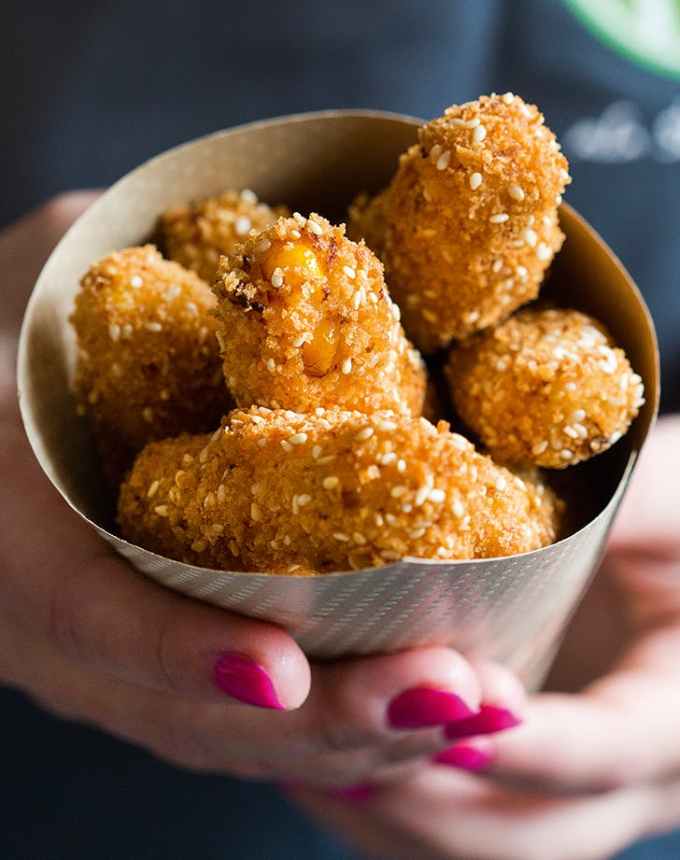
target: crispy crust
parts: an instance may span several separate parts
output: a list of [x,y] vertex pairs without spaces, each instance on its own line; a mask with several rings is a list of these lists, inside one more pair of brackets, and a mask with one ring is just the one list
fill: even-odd
[[448,372],[453,399],[462,418],[480,437],[494,457],[505,462],[530,463],[549,468],[563,468],[606,450],[625,433],[643,401],[643,382],[633,371],[623,351],[617,347],[602,325],[593,318],[574,310],[540,309],[524,309],[497,327],[473,338],[451,353]]
[[483,97],[473,102],[448,108],[444,115],[419,129],[419,142],[404,154],[389,188],[371,204],[358,200],[350,212],[351,234],[365,236],[369,245],[377,246],[385,264],[387,284],[402,310],[406,332],[423,351],[430,352],[506,318],[518,307],[537,296],[546,268],[565,239],[558,225],[557,210],[565,185],[569,182],[568,163],[538,109],[513,95]]
[[424,419],[407,419],[385,411],[373,415],[321,409],[310,415],[254,407],[248,412],[234,410],[214,436],[187,437],[150,444],[139,456],[120,494],[119,520],[123,535],[129,540],[182,561],[214,568],[304,573],[379,566],[405,556],[446,559],[477,558],[521,553],[550,543],[557,534],[558,506],[551,491],[522,479],[475,452],[472,445],[441,422],[436,428]]
[[318,406],[340,406],[366,412],[389,408],[404,414],[421,414],[425,387],[425,370],[421,357],[404,336],[398,307],[391,301],[384,284],[381,263],[363,243],[357,245],[345,237],[343,227],[335,227],[316,214],[306,219],[296,213],[295,218],[281,219],[260,234],[247,240],[234,254],[221,260],[218,278],[214,285],[221,324],[220,336],[225,377],[237,403],[244,408],[253,404],[309,412]]
[[229,190],[220,195],[186,205],[174,207],[161,215],[159,225],[162,248],[168,259],[175,261],[192,270],[209,283],[215,279],[220,255],[230,254],[247,237],[251,230],[258,232],[275,221],[277,217],[289,215],[289,210],[284,206],[271,207],[259,201],[253,192],[247,189],[240,192]]
[[216,303],[208,285],[179,265],[164,260],[152,245],[115,252],[93,265],[82,279],[71,320],[77,335],[76,391],[81,412],[89,414],[106,473],[113,483],[117,483],[136,455],[148,441],[187,432],[201,432],[214,428],[231,404],[224,382],[215,331],[217,322],[210,313]]

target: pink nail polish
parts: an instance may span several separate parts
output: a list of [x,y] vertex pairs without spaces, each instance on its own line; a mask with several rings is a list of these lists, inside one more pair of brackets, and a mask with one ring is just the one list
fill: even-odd
[[283,706],[279,700],[271,680],[266,671],[252,659],[239,653],[225,653],[220,656],[214,665],[214,680],[219,689],[229,696],[247,704],[270,709],[282,710]]
[[438,764],[454,767],[472,772],[480,772],[486,769],[491,763],[493,757],[491,753],[470,744],[459,743],[441,752],[434,757],[433,761]]
[[369,784],[358,784],[356,785],[332,789],[326,792],[328,795],[334,798],[355,803],[361,803],[366,802],[374,797],[377,792],[376,786]]
[[410,689],[396,696],[388,706],[387,717],[390,727],[398,729],[414,729],[442,725],[471,717],[474,713],[462,699],[454,693],[436,689],[422,687]]
[[490,705],[482,705],[479,713],[468,718],[447,725],[445,731],[446,737],[452,740],[474,736],[492,734],[513,728],[521,724],[522,720],[508,709]]

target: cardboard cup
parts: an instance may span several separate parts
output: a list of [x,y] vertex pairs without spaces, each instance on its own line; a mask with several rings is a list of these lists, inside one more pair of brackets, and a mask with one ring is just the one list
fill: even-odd
[[92,446],[83,422],[77,418],[70,386],[74,363],[74,338],[68,319],[80,276],[94,260],[114,250],[142,242],[152,235],[158,214],[171,205],[234,188],[251,188],[268,203],[285,203],[301,212],[317,211],[336,221],[344,220],[347,204],[358,191],[384,188],[394,171],[398,156],[414,141],[419,120],[378,112],[340,111],[300,115],[251,124],[196,140],[153,159],[119,181],[77,221],[51,255],[38,280],[27,310],[20,339],[18,379],[21,410],[28,438],[45,473],[70,506],[138,570],[171,589],[246,615],[275,622],[288,628],[308,654],[321,659],[389,651],[426,644],[451,644],[463,651],[503,661],[533,687],[545,673],[568,620],[598,564],[615,515],[656,412],[658,397],[658,354],[652,322],[642,298],[625,269],[596,233],[568,205],[561,206],[561,221],[568,240],[555,261],[546,289],[560,303],[592,312],[609,327],[644,381],[647,401],[629,433],[608,452],[559,476],[579,485],[576,509],[592,511],[571,535],[547,548],[515,557],[455,562],[406,559],[383,568],[308,577],[207,570],[163,558],[120,539],[115,533]]

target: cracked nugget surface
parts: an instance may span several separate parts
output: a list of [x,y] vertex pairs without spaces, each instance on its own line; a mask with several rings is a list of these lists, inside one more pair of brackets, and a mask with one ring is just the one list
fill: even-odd
[[250,189],[240,191],[228,190],[220,195],[170,209],[161,215],[159,225],[163,248],[167,257],[194,271],[209,283],[215,279],[220,255],[231,254],[236,246],[246,238],[252,229],[258,232],[275,221],[277,217],[290,214],[286,206],[271,207],[261,202]]
[[307,220],[297,213],[291,218],[282,218],[260,234],[249,238],[233,255],[222,259],[214,290],[218,298],[219,330],[225,378],[239,406],[259,405],[309,412],[318,406],[340,406],[366,412],[389,408],[404,414],[421,414],[425,389],[425,367],[419,354],[408,342],[401,327],[399,307],[392,302],[384,284],[382,264],[364,244],[356,244],[345,237],[344,230],[313,214]]
[[215,319],[211,314],[216,302],[207,284],[177,264],[164,260],[152,245],[115,252],[91,266],[82,279],[71,320],[76,332],[78,348],[75,386],[81,412],[89,414],[106,473],[115,484],[146,442],[184,432],[201,432],[214,428],[231,405],[221,371]]
[[526,481],[478,453],[466,439],[450,432],[445,421],[435,427],[423,418],[404,418],[387,411],[367,415],[330,408],[305,415],[287,411],[253,407],[250,411],[233,411],[212,436],[188,437],[152,443],[140,454],[120,493],[119,521],[124,537],[161,554],[206,567],[303,574],[382,565],[406,556],[441,559],[471,559],[525,552],[550,543],[556,537],[559,506],[549,489]]
[[510,93],[500,96],[483,96],[476,101],[448,108],[443,116],[419,128],[418,142],[403,154],[391,185],[369,205],[360,198],[350,212],[350,234],[365,236],[369,245],[373,242],[384,261],[389,288],[402,309],[404,326],[409,337],[427,353],[506,318],[518,307],[537,296],[544,273],[564,239],[558,224],[557,210],[565,185],[569,182],[568,163],[537,107]]
[[479,436],[493,456],[504,462],[530,463],[549,468],[563,468],[605,451],[625,433],[644,402],[642,378],[634,373],[626,356],[598,321],[575,310],[529,308],[523,310],[495,328],[476,336],[452,352],[448,368],[452,396],[461,417]]

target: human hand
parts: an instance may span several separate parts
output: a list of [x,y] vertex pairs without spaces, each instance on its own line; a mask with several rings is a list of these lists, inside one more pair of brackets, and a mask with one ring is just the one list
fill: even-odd
[[640,837],[680,825],[680,748],[677,729],[680,697],[680,416],[660,420],[648,443],[613,534],[605,562],[570,629],[553,673],[551,687],[564,692],[545,692],[530,698],[524,725],[506,734],[460,742],[439,758],[453,764],[467,763],[487,772],[476,778],[442,765],[422,769],[403,780],[376,784],[348,802],[313,791],[293,791],[301,805],[373,856],[429,860],[594,860],[607,857]]
[[397,655],[311,666],[291,636],[276,626],[242,618],[177,595],[139,576],[70,511],[39,469],[23,433],[17,411],[12,368],[21,311],[46,255],[71,222],[97,195],[83,193],[59,198],[0,234],[0,265],[14,301],[0,309],[0,335],[6,360],[0,371],[0,520],[0,558],[4,572],[0,584],[0,679],[29,693],[47,708],[69,718],[89,722],[143,746],[182,766],[262,778],[341,785],[413,767],[448,744],[440,727],[477,709],[482,699],[519,712],[524,697],[518,684],[498,666],[472,665],[448,648],[428,648]]

